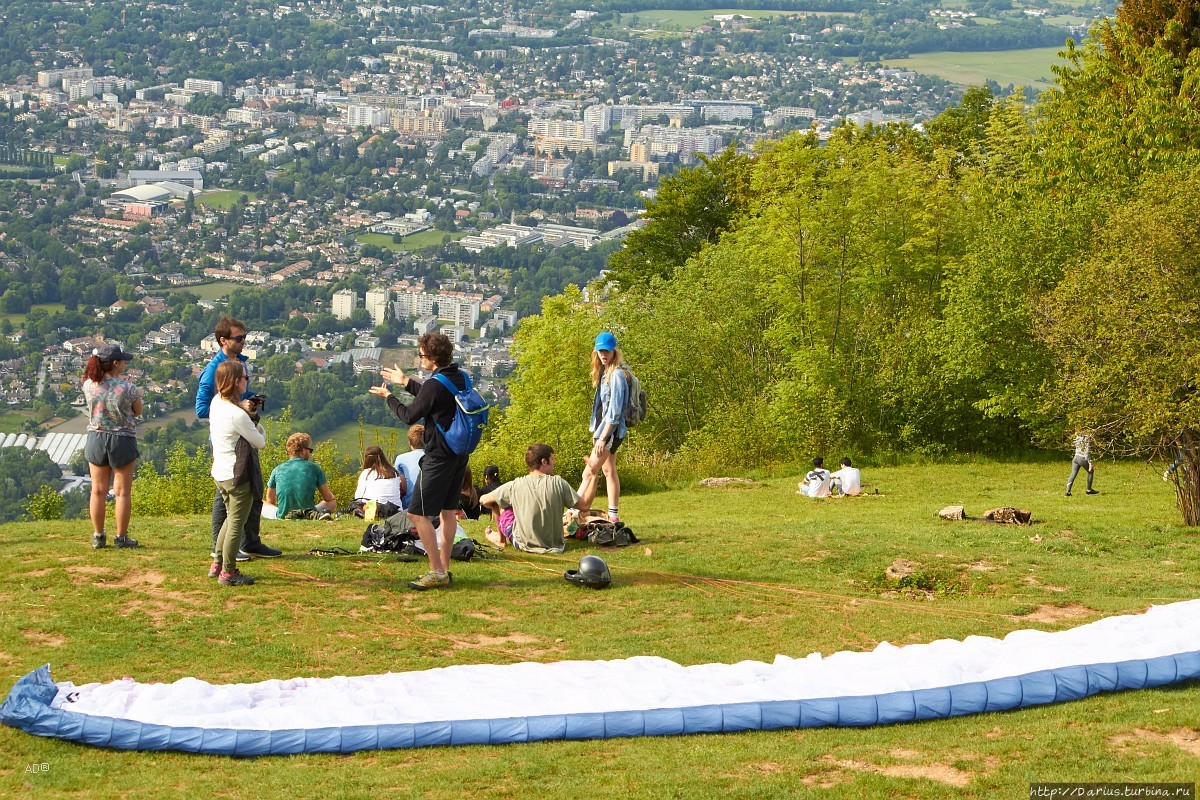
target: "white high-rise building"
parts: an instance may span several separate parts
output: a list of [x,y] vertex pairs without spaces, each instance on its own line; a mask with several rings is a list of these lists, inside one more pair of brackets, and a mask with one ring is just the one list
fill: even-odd
[[365,293],[365,308],[371,316],[373,322],[376,326],[383,324],[386,318],[388,304],[391,300],[391,291],[385,288],[373,288]]
[[215,94],[221,97],[224,93],[224,86],[222,81],[191,78],[187,78],[184,82],[184,89],[191,90],[201,93]]
[[335,317],[339,319],[349,319],[352,315],[358,304],[358,296],[353,290],[345,289],[334,293],[332,299],[332,312]]
[[368,105],[352,104],[346,107],[347,124],[352,128],[366,127],[371,128],[380,127],[388,122],[388,113],[386,109]]

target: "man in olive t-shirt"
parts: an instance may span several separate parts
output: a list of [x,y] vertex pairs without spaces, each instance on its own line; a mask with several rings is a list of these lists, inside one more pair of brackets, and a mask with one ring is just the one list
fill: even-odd
[[514,515],[513,540],[518,549],[534,553],[562,553],[565,548],[562,516],[564,508],[575,508],[585,510],[590,507],[563,478],[554,474],[555,460],[552,448],[544,444],[533,444],[526,451],[526,461],[529,471],[527,475],[505,484],[480,498],[480,503],[492,510],[494,519],[499,519],[501,508],[512,508]]

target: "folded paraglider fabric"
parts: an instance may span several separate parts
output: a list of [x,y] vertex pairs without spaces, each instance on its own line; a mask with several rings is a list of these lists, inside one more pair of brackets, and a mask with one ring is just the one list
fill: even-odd
[[1103,691],[1149,688],[1200,677],[1200,599],[1151,608],[1143,614],[1112,617],[1066,631],[1018,630],[1000,639],[979,636],[898,647],[883,642],[871,652],[845,652],[796,658],[780,655],[770,664],[751,661],[683,666],[662,658],[642,656],[619,660],[454,666],[417,672],[347,677],[270,680],[252,684],[213,685],[189,676],[169,684],[143,684],[130,679],[80,685],[53,682],[48,664],[19,679],[0,709],[2,722],[34,734],[118,749],[165,750],[248,756],[468,744],[496,744],[547,740],[666,735],[827,726],[858,726],[926,720],[1075,700]]

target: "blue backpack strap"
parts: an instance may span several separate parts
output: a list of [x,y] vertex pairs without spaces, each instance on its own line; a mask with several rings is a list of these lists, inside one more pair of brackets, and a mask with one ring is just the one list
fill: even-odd
[[473,387],[469,374],[464,371],[461,372],[465,381],[465,388],[461,391],[442,373],[435,373],[432,377],[437,380],[449,391],[456,396],[462,391],[470,391]]
[[475,388],[470,383],[470,375],[462,371],[462,379],[467,382],[467,386],[461,389],[454,385],[454,381],[447,378],[440,372],[433,373],[433,378],[437,379],[438,383],[443,385],[453,395],[457,396],[459,391],[468,392]]

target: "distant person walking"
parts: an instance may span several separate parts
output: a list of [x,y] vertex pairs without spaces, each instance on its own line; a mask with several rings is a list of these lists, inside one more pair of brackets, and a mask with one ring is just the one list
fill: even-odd
[[[235,360],[242,364],[247,380],[241,396],[234,401],[248,414],[258,412],[260,404],[250,398],[256,397],[248,388],[251,369],[246,356],[242,354],[246,338],[246,324],[235,318],[223,315],[215,327],[214,332],[220,350],[206,366],[199,379],[195,404],[195,412],[198,419],[209,419],[211,404],[217,394],[216,373],[220,364],[228,360]],[[252,556],[260,558],[271,558],[281,556],[281,551],[262,542],[260,533],[262,505],[263,501],[261,494],[250,501],[255,504],[244,528],[245,540],[240,544],[239,560],[246,561]],[[213,557],[217,556],[216,541],[228,513],[219,489],[214,496],[212,512],[212,535]]]
[[593,449],[587,458],[578,494],[588,499],[596,495],[600,472],[604,473],[608,495],[608,516],[615,523],[619,518],[620,483],[615,458],[616,453],[626,437],[625,409],[629,393],[629,382],[627,373],[623,366],[623,356],[617,345],[616,337],[611,332],[602,332],[596,338],[591,358],[591,377],[595,392],[590,428],[593,438]]
[[1100,493],[1093,489],[1094,465],[1090,457],[1092,440],[1090,434],[1082,431],[1075,436],[1074,441],[1075,450],[1073,455],[1071,472],[1066,485],[1066,497],[1072,496],[1072,487],[1080,468],[1086,470],[1087,476],[1087,484],[1086,495],[1093,495]]
[[222,585],[237,586],[254,584],[254,578],[240,573],[236,564],[244,528],[256,508],[261,508],[263,485],[257,452],[266,445],[265,432],[259,423],[257,408],[247,408],[239,401],[245,391],[248,376],[240,361],[231,359],[222,362],[215,371],[217,396],[212,399],[210,410],[210,434],[213,450],[213,461],[210,473],[220,494],[226,514],[218,533],[216,554],[208,575],[217,578]]
[[111,479],[114,501],[116,533],[113,544],[117,549],[138,547],[138,541],[127,536],[131,515],[131,485],[139,452],[136,437],[136,419],[143,409],[142,390],[130,381],[119,378],[133,357],[115,344],[107,344],[95,350],[85,365],[82,388],[89,415],[85,451],[92,482],[88,509],[93,526],[92,548],[99,549],[106,546],[106,500]]

